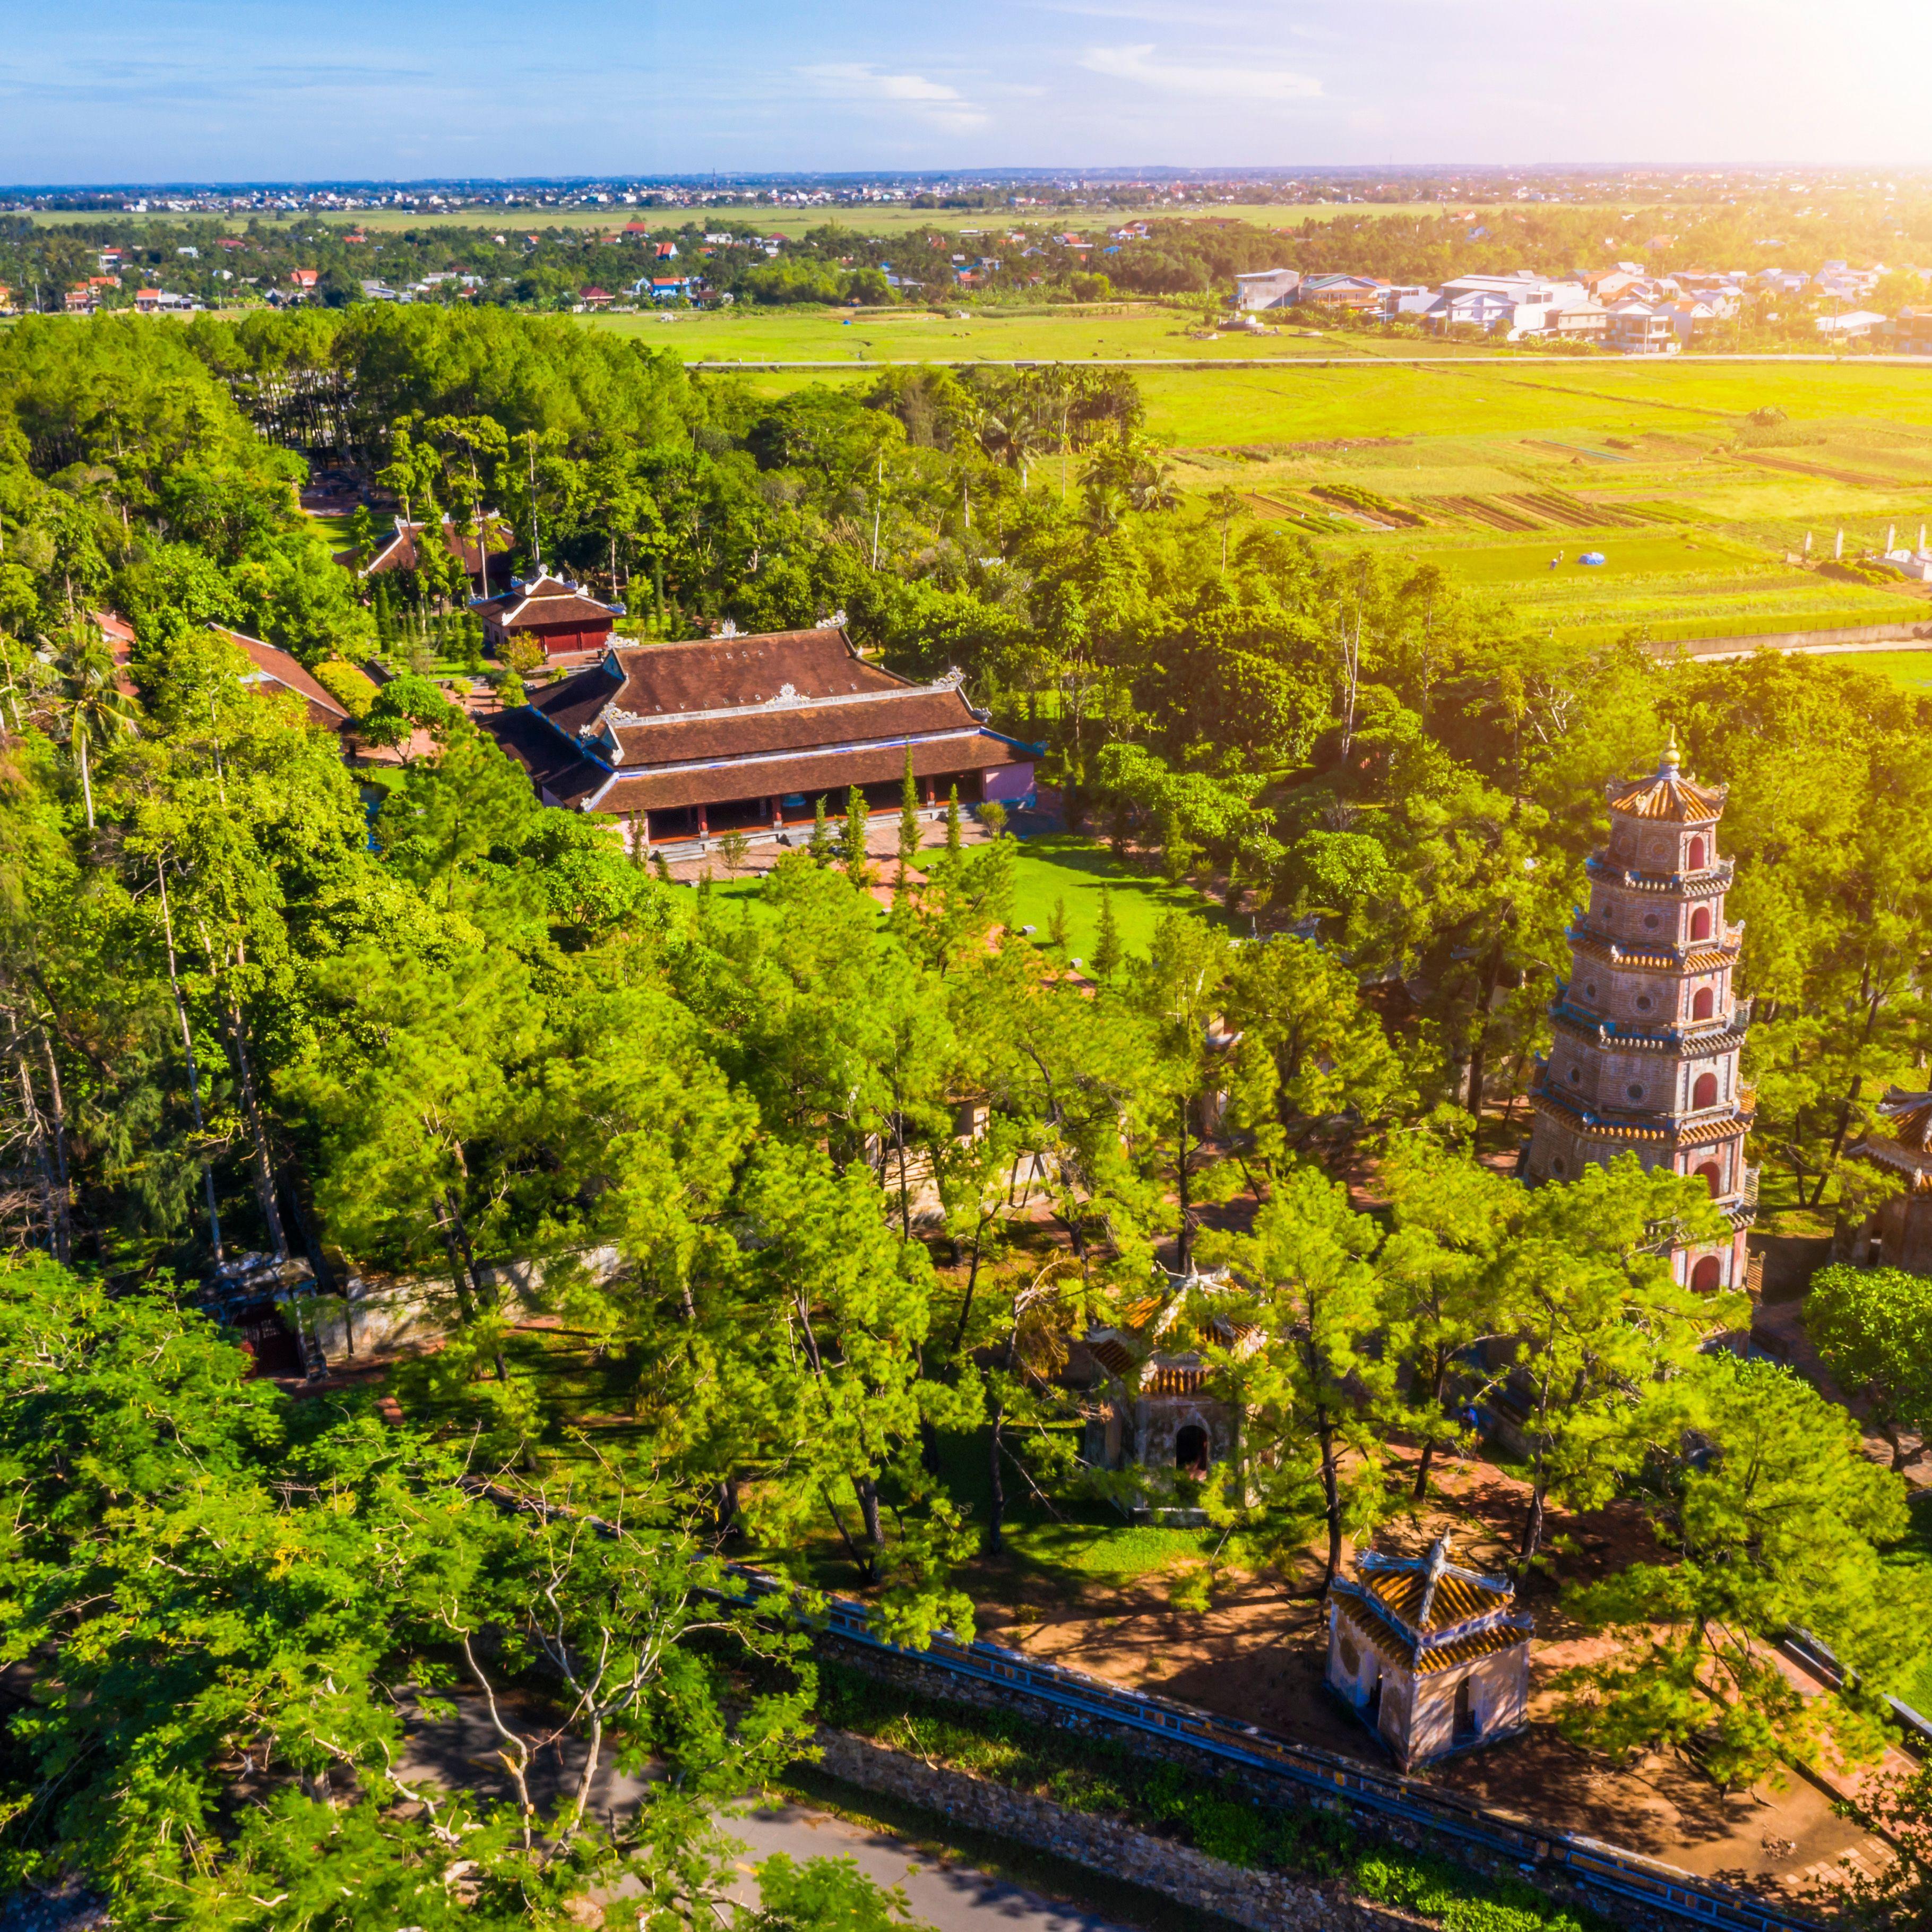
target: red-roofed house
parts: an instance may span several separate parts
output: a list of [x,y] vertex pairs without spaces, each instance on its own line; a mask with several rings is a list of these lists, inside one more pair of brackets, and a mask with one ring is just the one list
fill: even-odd
[[304,701],[309,723],[338,733],[351,722],[349,710],[290,654],[256,638],[214,626],[214,634],[240,651],[250,662],[251,668],[242,674],[242,682],[247,687],[264,696],[294,695]]
[[[447,513],[442,518],[441,536],[445,549],[458,560],[472,584],[484,595],[488,595],[488,560],[505,555],[513,548],[514,540],[508,526],[496,512],[485,512],[482,518],[485,541],[480,548],[473,524],[459,529]],[[414,570],[418,560],[418,544],[425,524],[396,518],[392,536],[376,550],[366,565],[359,564],[355,550],[335,553],[334,561],[365,578]]]
[[484,623],[486,644],[501,656],[514,638],[528,638],[541,646],[552,662],[602,652],[610,634],[614,619],[622,614],[622,608],[607,605],[589,596],[579,586],[545,574],[527,580],[513,580],[510,591],[472,606]]
[[614,298],[611,293],[595,286],[584,288],[580,291],[580,299],[584,307],[591,309],[598,309],[609,307]]
[[305,292],[314,290],[319,280],[319,272],[311,268],[298,268],[290,271],[290,280],[295,286]]

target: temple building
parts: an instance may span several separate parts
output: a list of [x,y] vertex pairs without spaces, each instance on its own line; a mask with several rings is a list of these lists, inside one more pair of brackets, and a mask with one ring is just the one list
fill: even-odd
[[[484,512],[481,543],[473,521],[459,525],[447,514],[442,518],[440,533],[444,550],[456,560],[477,593],[487,597],[490,593],[490,560],[506,555],[514,547],[514,534],[496,512]],[[335,553],[335,561],[364,579],[415,571],[428,524],[410,521],[399,516],[394,519],[392,532],[364,564],[354,550]]]
[[1854,1154],[1900,1178],[1904,1191],[1880,1204],[1864,1230],[1870,1245],[1877,1251],[1868,1258],[1913,1273],[1932,1274],[1932,1092],[1909,1092],[1894,1087],[1876,1108],[1880,1118],[1892,1124],[1890,1133],[1873,1130],[1852,1150]]
[[542,573],[530,580],[513,580],[509,590],[502,594],[472,602],[470,608],[482,621],[486,646],[500,658],[506,658],[508,646],[517,638],[526,639],[540,646],[548,662],[556,663],[587,659],[602,652],[608,644],[615,619],[624,614],[622,605],[608,605],[590,596],[580,585]]
[[937,808],[956,787],[962,803],[1022,802],[1031,795],[1040,748],[995,732],[966,702],[957,672],[931,683],[914,683],[864,660],[838,626],[672,643],[613,645],[576,674],[533,693],[526,706],[491,722],[490,729],[527,770],[545,803],[622,818],[650,844],[705,840],[730,832],[778,838],[812,821],[818,798],[832,817],[844,811],[849,789],[858,786],[874,810],[898,809],[908,750],[922,805]]
[[1753,1118],[1751,1094],[1739,1082],[1739,1056],[1749,1018],[1733,994],[1742,927],[1726,924],[1724,904],[1734,868],[1715,849],[1727,788],[1701,784],[1682,775],[1674,740],[1654,776],[1609,784],[1610,842],[1586,862],[1591,898],[1569,931],[1573,973],[1550,1006],[1553,1042],[1532,1090],[1535,1120],[1522,1172],[1531,1184],[1575,1178],[1586,1166],[1635,1152],[1643,1165],[1702,1177],[1726,1214],[1731,1232],[1720,1240],[1672,1250],[1676,1279],[1700,1291],[1747,1287],[1746,1236],[1756,1208],[1757,1172],[1744,1164],[1744,1140]]
[[1088,1390],[1084,1458],[1091,1466],[1118,1470],[1132,1465],[1198,1479],[1237,1452],[1240,1418],[1221,1391],[1205,1351],[1214,1348],[1244,1359],[1264,1340],[1261,1330],[1216,1305],[1240,1294],[1226,1270],[1180,1274],[1156,1267],[1150,1292],[1123,1304],[1114,1323],[1094,1325],[1070,1348],[1065,1379]]
[[1325,1678],[1406,1771],[1447,1755],[1515,1735],[1526,1724],[1532,1622],[1512,1610],[1513,1585],[1451,1563],[1448,1538],[1444,1536],[1420,1558],[1401,1558],[1370,1551],[1357,1560],[1354,1579],[1337,1576],[1328,1594],[1329,1642]]

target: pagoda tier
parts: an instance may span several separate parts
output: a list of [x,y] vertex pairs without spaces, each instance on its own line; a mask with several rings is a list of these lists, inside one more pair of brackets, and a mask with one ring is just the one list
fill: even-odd
[[1682,776],[1674,742],[1653,777],[1610,784],[1610,839],[1586,864],[1591,898],[1569,931],[1573,973],[1550,1008],[1553,1042],[1532,1090],[1535,1121],[1522,1172],[1531,1183],[1575,1178],[1584,1166],[1634,1152],[1646,1166],[1702,1177],[1732,1224],[1729,1239],[1672,1250],[1677,1278],[1702,1290],[1745,1285],[1745,1233],[1755,1214],[1757,1173],[1744,1161],[1753,1097],[1739,1079],[1739,1056],[1750,1017],[1732,992],[1743,929],[1725,920],[1724,901],[1734,870],[1714,850],[1726,788],[1700,785]]

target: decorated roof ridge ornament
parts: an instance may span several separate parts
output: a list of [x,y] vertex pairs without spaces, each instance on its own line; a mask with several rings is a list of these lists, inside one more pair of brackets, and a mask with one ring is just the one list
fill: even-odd
[[1424,1576],[1424,1588],[1418,1614],[1418,1623],[1425,1629],[1427,1626],[1437,1588],[1449,1565],[1450,1537],[1446,1531],[1432,1545]]
[[1654,774],[1637,778],[1609,781],[1605,794],[1612,811],[1641,818],[1684,823],[1714,821],[1720,816],[1729,792],[1727,785],[1704,785],[1684,775],[1673,726]]

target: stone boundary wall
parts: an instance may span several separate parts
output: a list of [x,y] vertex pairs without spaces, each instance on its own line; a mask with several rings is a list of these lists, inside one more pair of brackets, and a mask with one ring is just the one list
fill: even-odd
[[1430,1924],[1412,1913],[1357,1898],[1338,1880],[1322,1886],[1287,1875],[1241,1868],[1106,1819],[1084,1814],[962,1772],[934,1766],[848,1733],[821,1730],[820,1766],[826,1774],[861,1789],[887,1796],[964,1826],[984,1831],[1221,1916],[1256,1932],[1403,1932]]
[[1746,656],[1764,646],[1812,654],[1858,651],[1884,644],[1901,645],[1932,643],[1932,622],[1922,620],[1821,629],[1742,634],[1688,640],[1657,641],[1652,648],[1661,655],[1681,651],[1689,658]]
[[934,1700],[1005,1713],[1064,1731],[1101,1737],[1137,1756],[1174,1762],[1212,1784],[1231,1783],[1246,1796],[1282,1810],[1320,1808],[1346,1819],[1367,1839],[1414,1852],[1426,1852],[1488,1877],[1514,1876],[1526,1881],[1558,1904],[1595,1914],[1635,1932],[1682,1932],[1687,1918],[1596,1887],[1579,1884],[1552,1867],[1519,1862],[1505,1852],[1414,1822],[1390,1819],[1352,1804],[1343,1792],[1330,1798],[1191,1746],[1180,1738],[1156,1735],[1062,1708],[1020,1691],[960,1677],[912,1660],[824,1636],[819,1640],[820,1652],[869,1676]]

